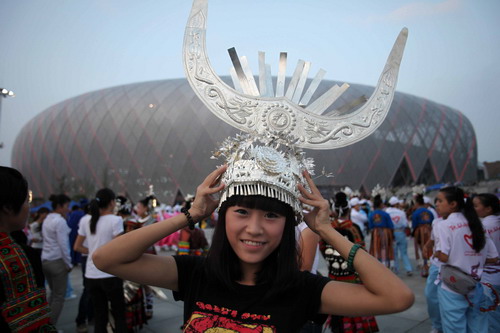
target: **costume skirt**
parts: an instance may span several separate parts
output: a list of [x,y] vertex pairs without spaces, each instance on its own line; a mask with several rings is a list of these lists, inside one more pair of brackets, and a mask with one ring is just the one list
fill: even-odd
[[428,257],[424,250],[424,246],[429,240],[431,236],[431,225],[429,224],[421,224],[415,229],[414,238],[415,251],[416,259],[420,259],[419,251],[422,255],[423,260],[424,259],[428,259]]
[[372,231],[372,235],[371,240],[370,249],[369,253],[373,256],[379,260],[384,263],[389,264],[389,262],[394,260],[393,235],[392,230],[388,228],[374,228]]
[[144,292],[144,287],[128,281],[124,283],[125,301],[126,301],[125,308],[125,315],[127,327],[128,332],[138,332],[147,322],[145,311]]
[[331,316],[329,324],[330,329],[334,333],[356,333],[379,332],[379,330],[375,317],[371,316],[361,317],[351,317]]
[[[347,317],[341,316],[330,316],[327,322],[326,326],[330,327],[331,331],[334,333],[357,333],[374,332],[378,332],[379,330],[376,320],[374,316]],[[329,278],[336,281],[342,281],[347,283],[362,284],[357,274],[353,274],[345,277],[340,277],[329,274]]]
[[180,235],[180,233],[181,232],[177,231],[173,233],[159,241],[156,245],[161,246],[159,247],[169,246],[167,247],[176,246],[177,248],[178,244]]

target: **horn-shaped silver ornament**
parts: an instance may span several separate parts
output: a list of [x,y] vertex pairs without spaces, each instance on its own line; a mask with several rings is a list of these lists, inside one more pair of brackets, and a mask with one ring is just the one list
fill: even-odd
[[230,49],[230,55],[234,65],[233,78],[237,89],[232,88],[221,80],[211,67],[206,51],[206,31],[208,8],[208,0],[194,0],[185,31],[183,53],[184,66],[187,78],[193,89],[209,110],[227,123],[245,132],[257,135],[290,136],[298,139],[295,145],[302,148],[319,149],[331,149],[345,147],[365,138],[374,132],[386,117],[394,96],[400,64],[408,34],[408,29],[402,29],[394,45],[372,96],[356,111],[342,115],[344,112],[329,112],[329,116],[321,114],[349,87],[345,84],[341,87],[335,86],[308,105],[304,105],[310,98],[325,73],[321,70],[303,95],[302,93],[310,63],[300,60],[284,95],[283,69],[286,65],[286,53],[280,55],[280,69],[276,90],[277,97],[269,97],[272,90],[269,67],[263,63],[264,55],[259,53],[260,92],[250,71],[246,66],[244,57],[238,58],[235,50]]

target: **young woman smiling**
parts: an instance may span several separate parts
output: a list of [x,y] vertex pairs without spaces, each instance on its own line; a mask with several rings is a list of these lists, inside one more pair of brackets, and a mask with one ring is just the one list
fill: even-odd
[[291,206],[277,199],[256,195],[233,195],[222,203],[212,245],[207,258],[188,256],[157,256],[144,254],[145,250],[157,241],[195,221],[199,221],[208,216],[217,208],[219,202],[211,196],[223,190],[224,184],[218,182],[228,166],[222,166],[211,173],[197,189],[195,201],[189,210],[185,213],[140,229],[113,240],[96,251],[93,257],[98,268],[131,281],[172,289],[176,298],[184,301],[184,332],[204,332],[208,327],[230,328],[236,331],[248,327],[271,332],[296,332],[309,320],[314,318],[318,313],[356,316],[361,315],[386,314],[405,310],[412,305],[414,297],[410,289],[388,269],[363,250],[357,251],[357,247],[331,227],[329,203],[321,195],[308,173],[303,173],[310,190],[299,184],[300,202],[314,207],[306,219],[310,229],[335,248],[342,256],[350,261],[365,285],[348,284],[329,280],[299,269],[295,235],[296,218]]

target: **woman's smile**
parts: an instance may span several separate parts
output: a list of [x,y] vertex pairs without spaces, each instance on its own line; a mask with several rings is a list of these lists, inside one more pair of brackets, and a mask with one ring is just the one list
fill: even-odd
[[251,264],[259,264],[265,260],[280,244],[284,227],[286,221],[286,217],[276,213],[257,209],[253,209],[240,206],[233,206],[227,209],[226,218],[226,231],[229,242],[233,250],[242,263]]
[[241,240],[244,244],[252,248],[259,248],[265,245],[267,242],[258,241],[246,240]]

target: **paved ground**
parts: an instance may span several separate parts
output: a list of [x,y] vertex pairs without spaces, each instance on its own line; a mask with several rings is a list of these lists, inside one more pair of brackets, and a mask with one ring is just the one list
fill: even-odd
[[[415,304],[409,309],[401,313],[376,317],[381,332],[402,333],[402,332],[421,333],[431,331],[431,326],[426,307],[426,300],[424,295],[425,279],[415,272],[412,277],[400,276],[403,280],[413,291],[415,295]],[[182,323],[182,315],[183,307],[182,302],[175,302],[169,290],[164,290],[169,299],[165,301],[155,299],[154,312],[154,317],[141,332],[168,333],[174,333],[181,332],[180,327]],[[66,333],[76,331],[75,320],[78,309],[79,298],[65,301],[65,305],[57,326]],[[71,273],[71,282],[76,294],[81,295],[82,286],[81,271],[78,266]],[[410,240],[408,248],[410,258],[414,258],[413,251],[413,244]],[[326,268],[323,260],[320,266],[320,271],[326,273]],[[89,332],[93,332],[92,326],[89,326]],[[164,251],[159,254],[171,254]],[[412,260],[413,268],[416,261]],[[210,229],[206,231],[211,235]]]

